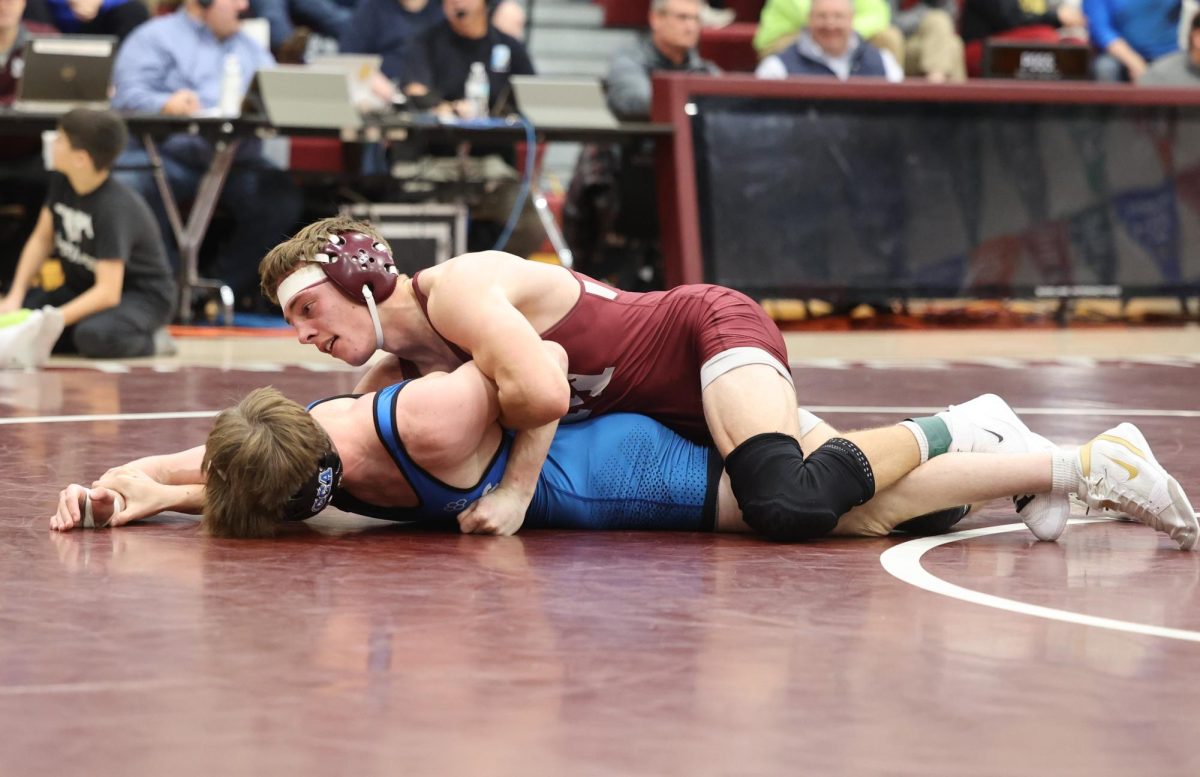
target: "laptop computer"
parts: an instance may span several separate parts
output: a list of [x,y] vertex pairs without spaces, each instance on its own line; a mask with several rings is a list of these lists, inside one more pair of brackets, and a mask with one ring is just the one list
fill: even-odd
[[348,81],[343,72],[317,69],[302,65],[279,65],[273,68],[260,70],[256,73],[247,96],[249,107],[245,112],[262,111],[273,126],[282,128],[357,129],[362,126],[362,118],[353,102]]
[[598,79],[530,76],[513,75],[510,80],[512,92],[518,111],[536,128],[563,128],[570,127],[604,129],[617,128],[619,123],[608,108],[602,84]]
[[19,110],[33,112],[62,113],[77,107],[106,108],[109,102],[111,77],[117,38],[105,36],[59,36],[55,37],[35,37],[27,42],[24,52],[24,72],[19,82],[13,107]]
[[990,40],[985,43],[982,65],[983,76],[987,78],[1005,78],[1029,80],[1090,80],[1092,48],[1086,43],[1060,42],[1056,43],[1012,40]]
[[370,54],[337,54],[314,57],[310,64],[314,68],[340,71],[346,74],[354,104],[363,112],[380,111],[389,106],[380,98],[372,92],[372,82],[380,71],[383,56]]

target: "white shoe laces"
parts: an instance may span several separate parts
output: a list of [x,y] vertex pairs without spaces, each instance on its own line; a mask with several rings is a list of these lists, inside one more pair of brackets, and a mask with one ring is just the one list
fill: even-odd
[[1163,530],[1159,516],[1171,503],[1157,503],[1153,500],[1129,487],[1126,481],[1114,480],[1107,477],[1102,468],[1100,472],[1094,472],[1085,481],[1088,487],[1084,501],[1090,506],[1103,509],[1115,509],[1138,518],[1157,529]]

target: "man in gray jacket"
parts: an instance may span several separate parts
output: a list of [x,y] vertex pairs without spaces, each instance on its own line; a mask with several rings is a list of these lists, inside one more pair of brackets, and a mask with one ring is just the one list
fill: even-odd
[[[564,233],[574,253],[577,269],[625,288],[644,291],[661,288],[661,261],[653,165],[654,147],[653,139],[635,139],[622,144],[590,143],[583,147],[574,171],[564,207]],[[659,70],[718,75],[719,67],[700,58],[696,50],[701,30],[700,16],[702,4],[701,0],[653,0],[648,15],[650,35],[615,52],[607,77],[607,105],[614,115],[625,121],[648,121],[652,96],[652,74]]]
[[607,77],[607,98],[610,111],[623,120],[647,120],[650,114],[651,96],[651,75],[656,70],[716,74],[720,72],[716,65],[700,58],[696,49],[701,31],[700,16],[701,3],[697,0],[653,0],[648,17],[651,35],[636,44],[621,48],[614,55]]

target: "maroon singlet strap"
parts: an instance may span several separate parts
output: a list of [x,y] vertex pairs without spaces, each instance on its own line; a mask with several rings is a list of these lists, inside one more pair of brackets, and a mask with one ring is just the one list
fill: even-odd
[[454,353],[454,354],[464,362],[472,360],[472,356],[467,352],[457,345],[443,336],[432,322],[429,316],[428,309],[428,297],[421,289],[419,283],[419,275],[424,271],[417,271],[412,277],[412,287],[416,298],[422,311],[434,332]]

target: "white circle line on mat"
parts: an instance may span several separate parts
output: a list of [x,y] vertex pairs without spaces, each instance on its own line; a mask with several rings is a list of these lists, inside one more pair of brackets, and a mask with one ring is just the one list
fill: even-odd
[[[964,588],[936,577],[922,566],[921,558],[928,551],[945,544],[1026,529],[1025,524],[1011,524],[964,531],[940,536],[919,538],[893,546],[880,555],[880,562],[887,572],[902,581],[931,592],[970,603],[1030,616],[1093,627],[1144,635],[1195,642],[1200,642],[1200,632],[1144,624],[1090,615],[1021,602]],[[1083,524],[1110,520],[1099,518],[1071,519],[1070,524]]]

